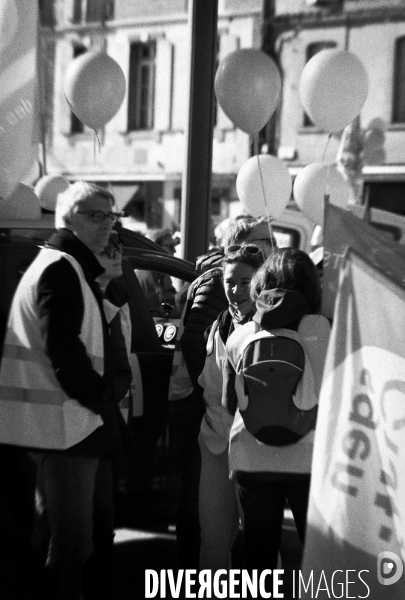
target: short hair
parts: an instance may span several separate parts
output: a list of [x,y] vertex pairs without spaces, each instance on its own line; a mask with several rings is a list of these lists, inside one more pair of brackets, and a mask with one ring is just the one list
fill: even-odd
[[215,227],[214,231],[214,235],[219,246],[224,247],[227,242],[227,238],[229,230],[239,221],[253,221],[256,219],[252,216],[248,215],[239,215],[233,219],[229,217],[222,221]]
[[247,220],[242,220],[242,219],[233,223],[229,228],[226,236],[226,240],[225,249],[230,245],[242,244],[246,239],[252,231],[257,222],[257,219]]
[[[270,229],[267,218],[252,218],[249,220],[240,220],[234,223],[228,230],[226,242],[226,247],[230,245],[240,244],[246,241],[248,237],[252,234],[259,225],[266,224],[266,237],[268,237],[270,245],[277,247],[277,243],[273,233],[270,234],[271,229]],[[263,225],[262,228],[264,230]]]
[[68,223],[70,218],[73,213],[76,206],[80,206],[83,202],[96,196],[101,196],[109,200],[112,206],[114,206],[115,200],[113,195],[110,191],[95,184],[82,181],[78,181],[69,186],[66,190],[58,195],[57,198],[55,210],[55,225],[56,229],[64,228]]
[[317,270],[313,262],[307,253],[298,249],[292,248],[284,248],[280,249],[276,249],[267,259],[263,265],[255,274],[251,282],[251,295],[255,301],[262,290],[268,290],[277,288],[288,290],[298,291],[302,293],[306,300],[308,305],[308,313],[318,313],[320,309],[321,299],[321,286]]
[[262,252],[260,251],[255,254],[252,254],[246,251],[244,246],[241,246],[241,248],[234,252],[230,253],[225,253],[224,257],[221,264],[222,264],[223,269],[226,265],[240,263],[245,264],[252,267],[255,271],[264,263],[264,258]]
[[148,229],[145,234],[146,235],[144,236],[153,241],[158,245],[162,245],[163,240],[169,236],[172,237],[173,234],[169,228],[157,228],[155,229]]

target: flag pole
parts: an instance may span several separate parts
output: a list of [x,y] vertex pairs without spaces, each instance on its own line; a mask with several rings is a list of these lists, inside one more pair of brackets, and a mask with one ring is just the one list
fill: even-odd
[[39,140],[41,147],[41,177],[47,175],[47,159],[46,136],[46,117],[44,103],[44,74],[42,62],[41,26],[40,14],[38,10],[37,25],[37,61],[38,85],[36,97],[37,101],[37,111],[40,131],[39,134]]

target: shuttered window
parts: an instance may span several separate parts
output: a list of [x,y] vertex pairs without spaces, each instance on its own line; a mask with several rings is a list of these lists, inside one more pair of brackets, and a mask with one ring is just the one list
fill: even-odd
[[[335,48],[338,45],[334,42],[330,41],[320,42],[310,44],[307,48],[306,58],[306,62],[307,62],[320,51],[327,49]],[[308,115],[304,111],[303,127],[313,127],[314,124]]]
[[129,83],[128,96],[128,131],[145,130],[153,129],[154,125],[154,107],[155,85],[155,69],[156,47],[155,41],[146,43],[132,43],[130,47]]
[[401,37],[396,40],[395,51],[394,76],[393,110],[392,123],[405,123],[405,37]]
[[[84,125],[72,111],[71,113],[71,122],[70,133],[74,134],[84,133]],[[83,46],[74,46],[73,53],[73,57],[76,58],[86,52],[87,48]]]

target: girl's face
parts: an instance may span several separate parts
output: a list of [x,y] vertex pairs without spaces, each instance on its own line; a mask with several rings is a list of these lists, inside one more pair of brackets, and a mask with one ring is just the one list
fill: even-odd
[[113,258],[109,258],[105,252],[101,252],[103,253],[96,255],[101,265],[105,269],[105,273],[101,277],[107,282],[118,277],[122,275],[122,254],[117,252]]
[[231,307],[242,315],[246,315],[253,310],[254,303],[250,296],[250,283],[254,273],[254,270],[252,266],[242,263],[235,263],[233,264],[226,264],[224,268],[224,287],[226,296],[230,306]]

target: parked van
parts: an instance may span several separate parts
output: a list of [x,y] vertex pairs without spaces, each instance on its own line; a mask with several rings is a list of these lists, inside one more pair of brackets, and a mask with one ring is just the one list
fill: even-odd
[[405,165],[383,165],[381,166],[367,166],[363,167],[364,183],[363,203],[368,205],[371,208],[376,208],[396,214],[405,216]]
[[280,217],[275,220],[272,224],[272,229],[277,242],[278,247],[291,247],[298,248],[308,253],[311,251],[311,242],[315,226],[315,224],[305,217],[299,209],[294,201],[290,201],[288,205]]
[[[394,240],[405,245],[405,166],[383,165],[385,166],[365,166],[363,170],[364,180],[362,204],[350,207],[353,213],[360,218],[364,218],[378,229],[385,232]],[[322,238],[316,240],[314,234],[316,227],[299,209],[294,200],[291,200],[280,218],[276,219],[273,224],[273,229],[279,247],[292,246],[303,250],[309,253],[316,246],[322,244]],[[300,172],[301,168],[291,168],[290,173],[293,178]]]

